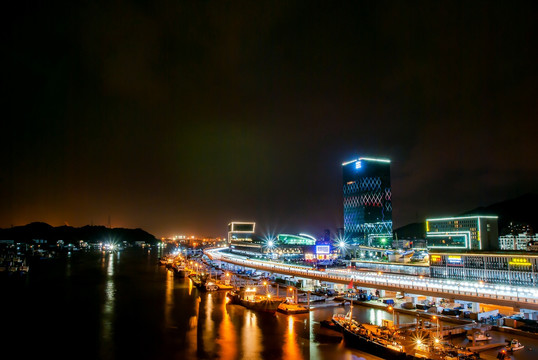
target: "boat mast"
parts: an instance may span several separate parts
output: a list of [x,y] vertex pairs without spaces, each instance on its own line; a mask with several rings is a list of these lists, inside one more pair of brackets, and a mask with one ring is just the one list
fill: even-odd
[[353,303],[353,299],[351,299],[350,302],[349,320],[349,324],[351,325],[352,319]]

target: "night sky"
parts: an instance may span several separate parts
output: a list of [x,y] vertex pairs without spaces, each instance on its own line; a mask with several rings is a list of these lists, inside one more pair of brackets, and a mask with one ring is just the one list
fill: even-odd
[[1,121],[0,228],[41,221],[57,226],[108,225],[109,215],[112,227],[140,227],[159,237],[177,234],[224,236],[230,220],[256,221],[260,232],[307,232],[317,235],[324,229],[342,227],[342,162],[362,156],[391,158],[394,228],[432,216],[450,215],[538,190],[537,57],[537,2],[507,1],[420,2],[340,1],[311,2],[205,1],[118,1],[57,3],[21,1],[2,12],[3,84],[7,121]]

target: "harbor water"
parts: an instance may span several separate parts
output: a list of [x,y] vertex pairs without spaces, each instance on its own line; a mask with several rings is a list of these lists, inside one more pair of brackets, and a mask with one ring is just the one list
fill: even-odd
[[[377,359],[376,357],[345,346],[339,334],[320,326],[320,321],[328,319],[335,313],[346,313],[349,309],[341,306],[319,308],[302,315],[266,314],[248,310],[238,305],[229,305],[224,292],[199,292],[188,278],[178,279],[164,267],[158,265],[158,258],[163,255],[155,250],[129,248],[120,252],[76,252],[33,264],[28,275],[2,275],[2,352],[7,358],[22,359],[38,357],[60,359],[299,359]],[[358,306],[353,309],[356,321],[380,324],[383,319],[392,319],[391,315],[383,311]],[[515,355],[515,359],[536,359],[538,352],[532,349],[538,340],[517,337],[527,348]],[[413,322],[413,317],[401,315],[400,322]],[[510,335],[494,333],[495,340],[503,340]],[[491,350],[485,354],[494,358],[497,351]]]

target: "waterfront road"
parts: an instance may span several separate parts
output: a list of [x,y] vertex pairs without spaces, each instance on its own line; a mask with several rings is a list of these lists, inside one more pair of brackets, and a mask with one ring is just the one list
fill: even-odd
[[403,292],[411,294],[450,298],[466,301],[485,303],[511,307],[538,310],[538,289],[531,287],[487,284],[479,281],[459,281],[447,279],[437,279],[407,275],[398,275],[375,272],[361,272],[340,269],[336,270],[319,271],[305,266],[291,265],[268,261],[257,260],[234,254],[223,252],[226,248],[205,249],[205,254],[214,260],[218,260],[237,265],[269,272],[346,285],[353,281],[354,285],[366,288]]

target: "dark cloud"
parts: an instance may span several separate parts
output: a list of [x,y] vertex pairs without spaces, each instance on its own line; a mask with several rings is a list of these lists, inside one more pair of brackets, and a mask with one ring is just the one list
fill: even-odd
[[536,135],[536,6],[532,1],[513,4],[485,2],[350,3],[156,2],[41,4],[13,4],[18,8],[2,16],[8,67],[3,67],[8,91],[9,124],[3,130],[0,227],[40,220],[56,225],[66,222],[76,226],[92,223],[106,224],[110,214],[113,225],[145,228],[159,236],[177,232],[224,235],[226,222],[233,219],[256,220],[263,229],[316,232],[341,226],[341,162],[359,155],[391,157],[394,201],[394,220],[396,227],[437,213],[454,213],[537,189]]

